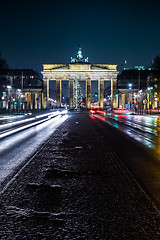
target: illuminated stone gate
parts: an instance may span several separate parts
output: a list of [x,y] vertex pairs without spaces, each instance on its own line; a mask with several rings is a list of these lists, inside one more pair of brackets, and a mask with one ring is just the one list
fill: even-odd
[[61,105],[61,81],[63,80],[69,81],[69,101],[70,109],[73,109],[74,84],[74,80],[82,81],[86,81],[86,108],[90,110],[91,98],[91,81],[98,81],[98,99],[100,108],[103,108],[104,92],[104,81],[111,81],[111,107],[117,107],[117,101],[116,97],[117,89],[116,87],[117,83],[117,65],[103,64],[92,64],[88,63],[88,58],[85,59],[82,54],[82,48],[80,47],[77,54],[77,58],[71,58],[71,64],[43,64],[43,72],[42,70],[43,78],[43,108],[49,108],[49,80],[56,80],[56,101],[58,109]]

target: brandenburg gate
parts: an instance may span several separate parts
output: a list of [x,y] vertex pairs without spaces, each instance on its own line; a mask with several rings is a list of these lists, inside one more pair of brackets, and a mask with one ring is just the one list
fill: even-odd
[[104,90],[104,81],[111,81],[111,107],[116,107],[116,98],[115,96],[117,92],[117,87],[116,89],[117,81],[117,65],[103,64],[94,64],[88,63],[88,58],[84,58],[82,54],[82,49],[80,45],[76,58],[71,58],[71,63],[67,64],[43,64],[43,69],[42,73],[43,77],[43,108],[49,108],[49,80],[56,80],[56,102],[58,109],[61,105],[61,81],[64,80],[69,81],[69,101],[70,109],[73,109],[74,87],[74,80],[81,81],[86,81],[86,108],[90,110],[91,98],[91,81],[98,81],[98,99],[99,105],[103,110]]

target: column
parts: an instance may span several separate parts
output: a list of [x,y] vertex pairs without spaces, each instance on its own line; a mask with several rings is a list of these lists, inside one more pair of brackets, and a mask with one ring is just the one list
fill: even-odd
[[39,109],[43,110],[42,109],[42,103],[43,93],[41,89],[41,93],[39,95]]
[[57,108],[60,108],[61,106],[61,81],[62,80],[58,79],[56,81],[56,104]]
[[73,109],[73,105],[74,91],[74,80],[73,79],[69,79],[69,101],[70,109]]
[[35,110],[36,108],[35,109],[36,105],[35,96],[35,92],[33,92],[32,95],[33,99],[32,100],[32,109]]
[[117,108],[118,107],[117,94],[118,93],[117,86],[117,80],[114,76],[112,79],[111,77],[111,108]]
[[98,82],[98,92],[99,90],[98,99],[100,108],[103,109],[103,105],[104,95],[104,80],[103,79],[99,79]]
[[[31,92],[28,92],[27,95],[27,110],[31,110]],[[17,104],[18,106],[18,101]]]
[[32,111],[33,107],[33,92],[32,91],[30,97],[31,95],[31,101],[30,108]]
[[114,94],[113,89],[113,79],[111,79],[111,110],[113,107],[113,98]]
[[45,109],[49,108],[49,79],[43,79],[43,94],[42,103],[43,109]]
[[38,93],[36,91],[35,96],[35,109],[38,109]]
[[86,81],[86,108],[89,109],[90,109],[91,99],[91,80],[89,77]]
[[48,110],[49,106],[49,79],[47,79],[47,90],[46,103],[46,107]]

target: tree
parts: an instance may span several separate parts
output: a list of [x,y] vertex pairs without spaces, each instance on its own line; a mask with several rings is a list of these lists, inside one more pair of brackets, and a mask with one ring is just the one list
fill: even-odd
[[7,64],[5,59],[2,58],[1,53],[0,51],[0,71],[7,70],[8,68],[8,64]]
[[159,86],[160,84],[160,56],[156,56],[153,61],[152,64],[153,71],[152,72],[152,79],[154,80],[152,80],[154,84],[156,82]]
[[5,76],[6,72],[7,74],[8,66],[5,59],[2,58],[1,53],[0,51],[0,91],[1,91],[3,87],[7,84],[7,78]]
[[154,94],[157,98],[158,106],[158,110],[160,106],[160,56],[156,56],[153,61],[152,64],[153,70],[151,75],[152,75],[151,77],[152,81],[151,79],[153,90],[154,88],[154,93],[156,94]]
[[153,61],[152,64],[153,69],[160,72],[160,56],[156,56]]

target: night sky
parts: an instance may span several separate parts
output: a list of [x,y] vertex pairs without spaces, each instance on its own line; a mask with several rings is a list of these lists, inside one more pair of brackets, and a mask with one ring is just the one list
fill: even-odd
[[95,63],[118,64],[120,70],[121,65],[126,58],[128,61],[128,67],[132,67],[139,65],[150,66],[152,60],[156,55],[160,55],[160,2],[153,1],[149,2],[145,1],[75,1],[51,1],[47,0],[43,1],[6,1],[1,2],[0,20],[1,24],[0,31],[0,50],[2,53],[2,57],[6,59],[10,68],[31,68],[39,72],[42,71],[42,64],[47,63],[69,63],[71,56],[75,57],[80,43],[82,46],[84,55],[89,57],[89,62]]

